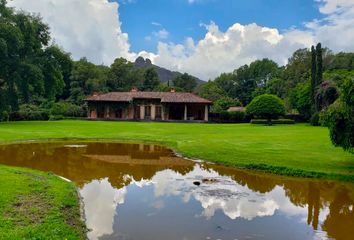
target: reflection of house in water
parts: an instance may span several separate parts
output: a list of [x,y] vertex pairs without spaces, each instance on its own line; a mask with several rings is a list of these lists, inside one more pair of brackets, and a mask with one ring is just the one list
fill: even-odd
[[[193,162],[176,157],[173,152],[163,147],[145,144],[123,144],[119,143],[85,142],[81,143],[75,142],[71,143],[65,142],[51,142],[49,143],[35,143],[5,146],[5,147],[0,146],[0,163],[6,164],[12,166],[18,166],[31,168],[54,173],[76,182],[81,186],[86,183],[96,179],[108,178],[110,183],[116,188],[120,188],[128,184],[132,178],[137,181],[144,179],[150,179],[154,176],[156,172],[166,169],[171,169],[182,174],[191,171],[194,164]],[[129,180],[125,176],[130,176]]]

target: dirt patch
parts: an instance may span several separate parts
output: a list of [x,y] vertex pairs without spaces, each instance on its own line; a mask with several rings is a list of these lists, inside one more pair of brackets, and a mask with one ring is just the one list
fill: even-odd
[[38,175],[39,174],[36,174],[28,172],[16,171],[15,174],[22,175],[30,177],[35,180],[39,181],[43,181],[46,180],[46,177]]
[[83,240],[87,238],[86,234],[88,230],[87,229],[85,224],[81,216],[80,211],[80,207],[78,206],[65,206],[61,208],[61,212],[64,218],[66,224],[78,230]]
[[14,223],[15,225],[20,226],[26,226],[40,224],[43,222],[51,206],[45,194],[46,193],[42,193],[36,192],[38,193],[31,193],[27,195],[19,195],[16,199],[12,206],[11,211],[6,214]]

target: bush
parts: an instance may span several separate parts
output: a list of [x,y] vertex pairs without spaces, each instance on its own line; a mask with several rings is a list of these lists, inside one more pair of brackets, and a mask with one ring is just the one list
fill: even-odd
[[246,116],[245,112],[237,111],[233,112],[229,112],[230,118],[231,121],[234,122],[245,122],[246,120]]
[[62,115],[51,115],[49,119],[49,121],[51,121],[62,120],[66,118]]
[[264,94],[254,98],[251,102],[246,108],[246,113],[248,114],[246,115],[259,117],[267,119],[269,124],[271,124],[271,119],[277,118],[278,116],[286,114],[285,113],[285,109],[284,102],[278,97],[274,95],[268,94]]
[[11,120],[48,120],[49,118],[48,111],[45,109],[39,107],[39,106],[31,104],[22,104],[24,105],[20,105],[19,110],[15,113],[12,115]]
[[321,124],[328,127],[330,131],[330,135],[332,142],[335,146],[341,146],[345,150],[354,153],[354,109],[340,100],[338,100],[330,106],[325,112],[321,113],[321,117],[320,120]]
[[246,122],[246,117],[244,112],[235,112],[221,111],[219,114],[219,121],[222,122],[237,123],[241,123]]
[[[272,123],[275,124],[295,124],[295,121],[291,119],[278,119],[276,120],[272,120]],[[268,120],[266,119],[252,119],[251,122],[251,124],[261,124],[265,125],[268,124]]]
[[3,111],[1,112],[0,113],[0,122],[4,122],[9,121],[9,115],[7,111]]
[[84,111],[83,110],[80,106],[75,105],[69,102],[62,101],[60,102],[54,103],[50,110],[50,114],[51,118],[54,117],[54,118],[59,116],[60,117],[81,117],[85,115]]
[[215,101],[211,109],[212,112],[216,113],[220,113],[225,110],[232,106],[242,106],[241,102],[237,99],[235,99],[228,97],[222,97]]
[[310,124],[313,126],[320,126],[320,114],[317,112],[313,114],[310,119]]

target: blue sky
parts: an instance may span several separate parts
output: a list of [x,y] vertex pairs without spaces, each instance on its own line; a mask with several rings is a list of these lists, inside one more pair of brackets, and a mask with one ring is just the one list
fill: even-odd
[[[159,41],[179,43],[184,41],[186,37],[191,37],[195,40],[202,39],[206,33],[206,29],[201,24],[209,24],[212,20],[218,25],[221,31],[224,31],[235,23],[247,24],[254,23],[260,26],[266,26],[272,28],[276,28],[281,32],[290,28],[303,29],[303,22],[308,22],[322,17],[318,7],[318,3],[310,0],[201,0],[190,3],[186,0],[114,0],[120,2],[119,14],[123,32],[128,32],[132,51],[138,52],[143,50],[156,52],[157,42]],[[157,33],[163,29],[170,33],[166,36],[162,31],[163,38],[159,38]]]

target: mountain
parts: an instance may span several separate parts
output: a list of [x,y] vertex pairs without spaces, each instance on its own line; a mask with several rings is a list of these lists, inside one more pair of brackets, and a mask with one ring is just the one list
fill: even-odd
[[[163,68],[153,64],[152,63],[150,59],[145,59],[142,57],[138,57],[135,62],[135,67],[140,68],[145,68],[154,67],[156,70],[158,74],[160,81],[163,83],[170,81],[171,81],[177,77],[177,76],[182,75],[182,73],[175,71],[171,71],[167,69]],[[196,77],[195,77],[198,84],[206,83]]]

